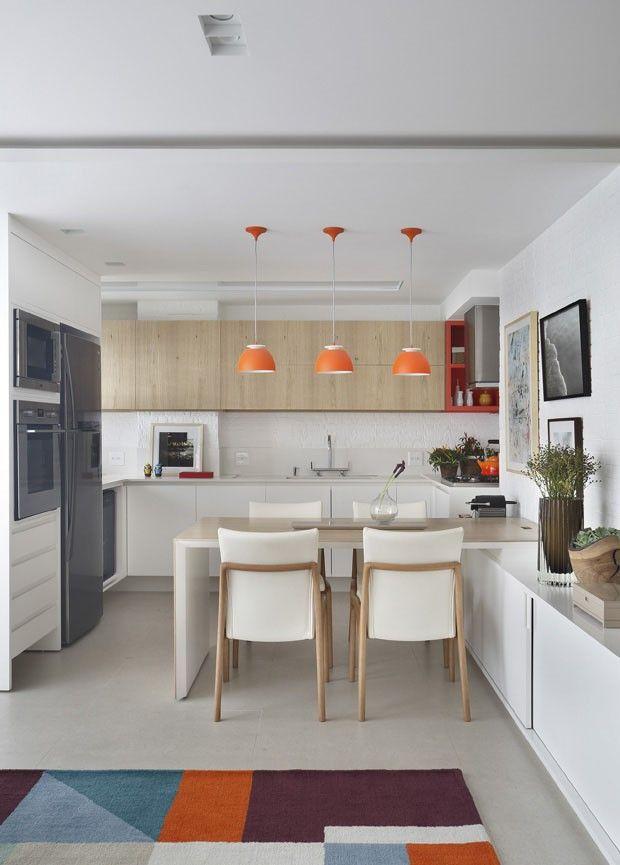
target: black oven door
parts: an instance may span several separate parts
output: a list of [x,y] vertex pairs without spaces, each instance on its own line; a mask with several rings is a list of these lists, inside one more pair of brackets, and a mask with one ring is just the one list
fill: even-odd
[[58,425],[32,425],[19,423],[16,428],[15,505],[15,516],[17,520],[53,510],[60,507],[61,501],[60,450],[62,431]]
[[15,344],[16,348],[15,365],[15,386],[56,392],[60,391],[60,330],[58,325],[17,309],[15,315]]

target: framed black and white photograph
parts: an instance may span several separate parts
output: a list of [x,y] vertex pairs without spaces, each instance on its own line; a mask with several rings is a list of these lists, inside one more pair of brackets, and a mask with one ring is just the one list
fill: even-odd
[[540,319],[540,334],[542,367],[543,397],[545,401],[587,396],[591,396],[590,347],[587,302],[582,299]]
[[568,447],[579,449],[583,449],[583,426],[581,417],[573,417],[569,418],[554,418],[548,419],[548,441],[550,445]]
[[153,465],[161,464],[164,475],[178,475],[179,471],[202,471],[203,424],[152,424],[152,461]]

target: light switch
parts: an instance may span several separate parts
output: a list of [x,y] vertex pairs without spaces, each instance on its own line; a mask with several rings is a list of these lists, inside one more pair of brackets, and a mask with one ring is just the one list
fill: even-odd
[[235,464],[238,466],[246,466],[250,464],[250,457],[248,452],[239,451],[235,453]]
[[423,466],[423,455],[422,451],[417,450],[408,452],[408,464],[414,466]]
[[114,466],[120,467],[125,465],[125,456],[124,451],[120,450],[110,450],[109,453],[109,465]]

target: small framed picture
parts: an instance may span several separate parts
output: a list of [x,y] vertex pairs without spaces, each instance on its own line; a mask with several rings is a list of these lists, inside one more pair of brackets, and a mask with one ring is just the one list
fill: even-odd
[[153,465],[161,464],[164,475],[178,475],[179,471],[202,471],[203,424],[156,424],[151,425],[151,435],[152,445],[151,449]]
[[587,396],[591,395],[590,347],[587,303],[584,298],[540,319],[540,332],[542,367],[543,395],[545,401]]
[[581,417],[574,417],[570,418],[554,418],[548,419],[548,441],[550,445],[569,447],[577,449],[583,449],[583,429]]

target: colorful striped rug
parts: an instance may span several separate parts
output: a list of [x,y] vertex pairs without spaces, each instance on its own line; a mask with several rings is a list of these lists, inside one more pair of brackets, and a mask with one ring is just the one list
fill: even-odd
[[194,865],[372,865],[499,865],[460,770],[344,771],[5,771],[0,772],[0,865]]

